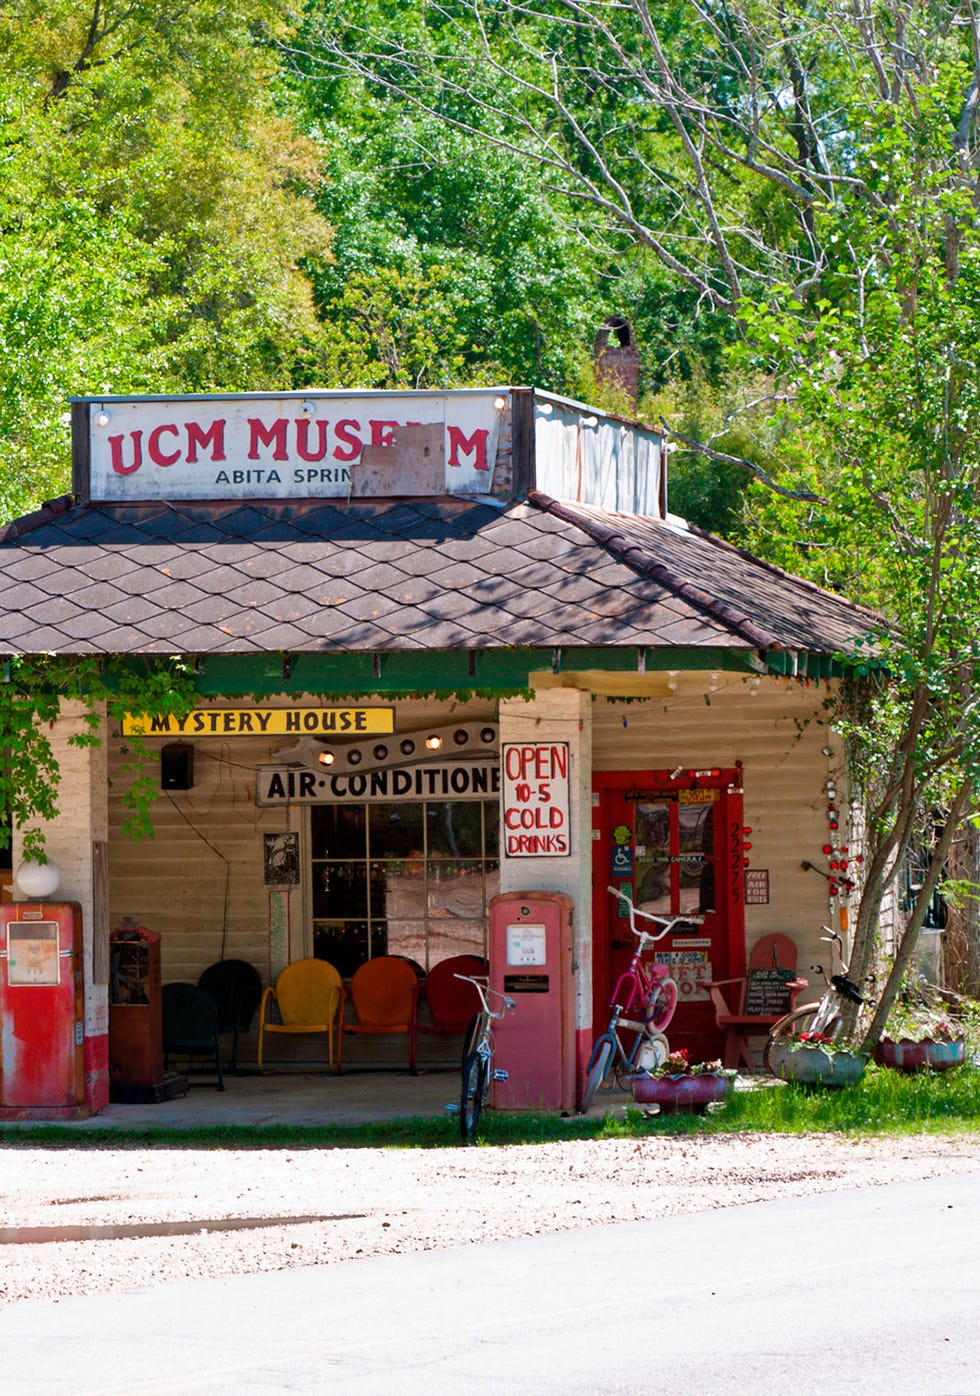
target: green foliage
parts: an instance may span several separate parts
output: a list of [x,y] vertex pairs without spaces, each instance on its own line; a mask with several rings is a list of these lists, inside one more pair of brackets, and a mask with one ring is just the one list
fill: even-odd
[[[6,758],[0,769],[0,846],[9,843],[11,821],[21,830],[23,857],[44,860],[44,831],[36,825],[57,815],[60,772],[49,734],[62,713],[78,717],[82,729],[68,738],[70,747],[98,746],[103,718],[117,724],[126,713],[184,717],[193,708],[196,699],[191,664],[182,660],[147,660],[144,664],[120,667],[107,671],[96,657],[12,656],[6,662],[0,687],[0,739]],[[128,813],[123,828],[132,837],[141,838],[153,835],[149,812],[158,795],[158,783],[145,773],[152,754],[141,736],[128,738],[128,754],[124,769],[132,780],[122,799]]]
[[567,391],[606,311],[596,260],[550,211],[535,174],[513,155],[482,145],[431,118],[357,88],[307,81],[295,83],[294,102],[325,151],[324,182],[318,206],[334,229],[333,259],[315,275],[317,303],[327,341],[322,369],[328,382],[375,387],[451,386],[455,383],[519,382]]
[[0,14],[0,142],[5,170],[0,196],[0,510],[8,517],[68,488],[68,432],[64,417],[66,394],[260,388],[305,384],[319,332],[301,259],[313,266],[327,254],[327,229],[308,198],[318,179],[312,147],[278,116],[272,104],[273,57],[268,42],[286,33],[277,4],[254,0],[231,15],[217,0],[200,0],[183,7],[156,0],[138,4],[24,0]]

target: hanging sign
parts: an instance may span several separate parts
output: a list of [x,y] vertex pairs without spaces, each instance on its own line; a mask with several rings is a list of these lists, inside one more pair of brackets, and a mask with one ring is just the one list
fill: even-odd
[[261,736],[312,735],[349,736],[394,732],[394,709],[390,707],[340,707],[310,708],[270,707],[266,708],[218,707],[194,710],[185,717],[130,714],[124,716],[122,726],[123,735],[164,736]]
[[502,818],[504,846],[507,857],[563,857],[571,855],[570,815],[569,744],[560,742],[504,743],[502,750],[503,785],[502,792]]

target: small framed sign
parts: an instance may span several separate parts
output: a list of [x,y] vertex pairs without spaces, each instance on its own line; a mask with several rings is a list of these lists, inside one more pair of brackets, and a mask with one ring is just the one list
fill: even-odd
[[744,878],[744,900],[746,905],[768,905],[770,900],[769,889],[769,870],[750,869],[745,871]]
[[787,1013],[790,1007],[789,981],[796,977],[794,970],[777,968],[748,968],[744,1012],[748,1015],[778,1016]]
[[264,833],[264,880],[266,888],[284,888],[300,885],[300,867],[299,834],[294,832]]

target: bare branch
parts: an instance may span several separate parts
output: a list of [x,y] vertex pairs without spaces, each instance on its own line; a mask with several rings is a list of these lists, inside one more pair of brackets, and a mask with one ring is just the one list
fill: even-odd
[[711,460],[745,469],[769,489],[779,496],[799,501],[825,504],[829,502],[825,497],[810,491],[803,490],[795,491],[780,485],[757,464],[744,458],[721,452],[675,430],[665,421],[661,421],[670,438],[684,444],[690,451],[702,454]]

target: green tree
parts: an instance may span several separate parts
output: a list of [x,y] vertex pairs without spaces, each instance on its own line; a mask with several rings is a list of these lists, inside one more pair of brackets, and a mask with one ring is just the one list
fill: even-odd
[[852,961],[859,975],[870,965],[882,897],[917,832],[948,811],[875,1020],[880,1028],[905,967],[958,822],[973,805],[977,779],[978,469],[975,347],[980,337],[978,282],[980,22],[970,6],[951,0],[893,0],[889,5],[838,0],[733,0],[722,8],[696,0],[631,1],[612,7],[590,0],[555,0],[540,10],[514,0],[460,0],[421,6],[400,35],[360,11],[354,20],[324,13],[316,59],[325,72],[345,72],[534,164],[553,194],[580,207],[580,227],[594,242],[642,248],[711,314],[729,317],[745,399],[725,415],[729,433],[747,423],[755,448],[744,456],[682,440],[719,465],[739,463],[780,498],[759,510],[757,531],[771,554],[883,605],[890,619],[857,669],[852,702],[834,717],[849,733],[868,806],[867,859]]
[[334,230],[332,259],[315,276],[317,302],[327,343],[325,371],[328,380],[377,386],[442,386],[462,382],[523,381],[566,392],[577,381],[587,362],[594,334],[610,310],[599,258],[553,215],[534,171],[505,151],[489,147],[404,104],[382,98],[356,81],[321,83],[301,73],[290,77],[293,111],[323,148],[323,184],[317,205]]
[[316,148],[278,114],[272,101],[276,58],[270,42],[286,32],[277,6],[257,0],[230,15],[216,0],[196,0],[189,5],[22,0],[0,15],[0,139],[5,175],[0,192],[0,334],[3,392],[0,396],[0,503],[8,517],[67,487],[68,433],[64,420],[66,394],[290,386],[307,381],[320,334],[305,264],[316,265],[328,254],[328,229],[310,201],[318,178]]

